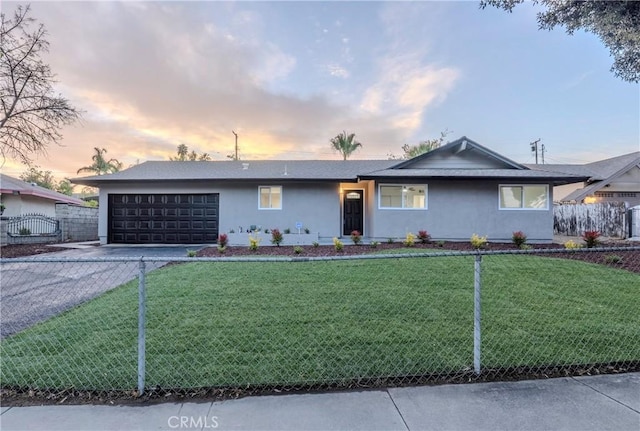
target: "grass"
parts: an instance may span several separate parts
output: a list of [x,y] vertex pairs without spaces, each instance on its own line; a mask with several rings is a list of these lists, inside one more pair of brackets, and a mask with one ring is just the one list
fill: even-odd
[[[456,372],[473,366],[473,256],[284,263],[276,262],[195,262],[161,268],[147,275],[147,386],[182,387],[269,385],[281,386],[339,382],[355,379]],[[639,335],[640,277],[630,272],[582,262],[530,256],[484,256],[482,278],[483,367],[502,367],[593,363],[640,359]],[[134,389],[137,381],[137,282],[131,282],[46,322],[33,327],[0,343],[2,385],[45,388]]]

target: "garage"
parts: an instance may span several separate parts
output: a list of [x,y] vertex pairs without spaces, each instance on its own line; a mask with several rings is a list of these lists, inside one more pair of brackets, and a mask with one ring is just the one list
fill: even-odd
[[219,194],[108,194],[108,243],[145,244],[151,243],[166,244],[187,244],[216,243],[218,235]]

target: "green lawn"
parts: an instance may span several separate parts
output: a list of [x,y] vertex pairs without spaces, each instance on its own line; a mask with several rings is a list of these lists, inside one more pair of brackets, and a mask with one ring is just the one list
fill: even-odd
[[[457,371],[473,366],[473,256],[321,262],[195,262],[167,267],[147,274],[147,386],[186,387],[268,385],[290,385]],[[483,366],[554,365],[640,360],[640,276],[629,272],[581,262],[521,255],[483,257],[483,348]],[[1,384],[44,388],[127,389],[137,386],[137,282],[131,282],[70,311],[1,342]]]

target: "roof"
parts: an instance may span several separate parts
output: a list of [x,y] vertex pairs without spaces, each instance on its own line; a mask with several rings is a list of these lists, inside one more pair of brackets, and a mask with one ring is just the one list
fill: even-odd
[[574,201],[579,202],[588,196],[605,187],[621,175],[627,172],[632,168],[636,166],[640,166],[640,151],[582,165],[530,165],[532,169],[547,171],[552,168],[555,171],[581,173],[589,175],[588,181],[590,184],[584,188],[578,189],[561,199],[566,202]]
[[378,171],[368,174],[360,175],[360,179],[389,179],[405,177],[410,178],[467,179],[487,179],[516,180],[521,181],[526,180],[551,181],[557,184],[564,184],[584,180],[585,176],[576,176],[558,172],[538,171],[526,169],[404,169],[400,170],[396,169],[388,169]]
[[443,153],[452,152],[458,153],[464,151],[475,150],[486,157],[494,160],[502,164],[507,168],[520,169],[527,169],[526,167],[515,162],[491,150],[464,136],[436,149],[420,155],[393,166],[393,168],[399,169],[406,168],[415,163],[435,157]]
[[[549,171],[533,170],[506,158],[483,146],[463,136],[459,139],[432,151],[407,160],[309,160],[231,161],[150,161],[113,174],[71,179],[73,183],[98,187],[102,184],[109,184],[125,182],[174,181],[275,181],[322,181],[355,182],[362,179],[405,178],[426,178],[461,179],[481,178],[490,179],[549,181],[559,184],[584,181],[589,176]],[[461,159],[467,158],[466,154],[474,154],[492,162],[483,168],[472,165],[468,168],[444,167],[430,168],[428,164],[437,165],[433,157],[445,155],[449,157],[460,154]]]
[[84,201],[37,185],[32,183],[28,183],[4,174],[0,174],[0,193],[5,194],[13,194],[28,195],[57,202],[79,205],[83,205]]
[[588,175],[591,181],[598,181],[605,180],[614,175],[628,166],[632,166],[640,163],[640,151],[615,157],[595,162],[584,164],[527,164],[525,166],[531,169],[570,173],[580,175]]
[[345,161],[311,160],[272,160],[270,161],[151,161],[143,163],[113,174],[71,179],[75,183],[96,186],[105,182],[174,180],[252,180],[272,180],[276,179],[288,181],[305,180],[330,181],[356,181],[360,172],[371,172],[389,167],[398,162],[393,160],[349,160]]

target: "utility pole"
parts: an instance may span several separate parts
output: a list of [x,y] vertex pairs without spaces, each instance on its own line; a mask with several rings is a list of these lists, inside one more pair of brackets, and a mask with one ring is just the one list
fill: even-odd
[[238,134],[234,131],[232,130],[233,135],[234,133],[235,139],[235,155],[234,160],[238,161]]
[[545,162],[544,156],[545,152],[545,146],[543,143],[541,146],[541,157],[542,163],[544,166]]
[[[541,140],[541,138],[539,138],[539,139],[530,143],[531,149],[535,154],[535,164],[538,164],[538,144]],[[544,145],[542,145],[543,151],[543,158],[544,156]]]

